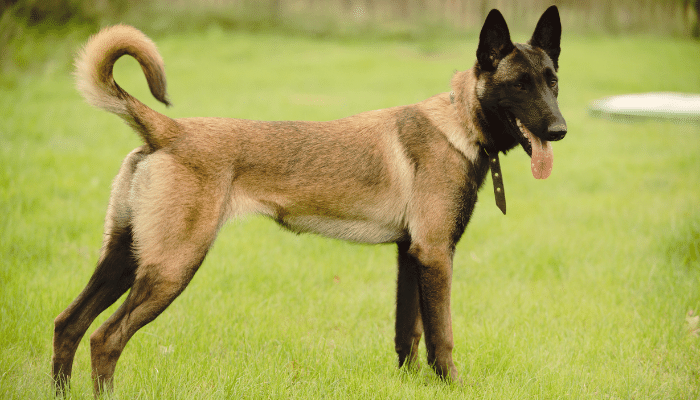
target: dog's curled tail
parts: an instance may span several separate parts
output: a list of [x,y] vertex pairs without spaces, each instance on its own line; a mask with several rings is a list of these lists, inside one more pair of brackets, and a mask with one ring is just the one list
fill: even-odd
[[118,115],[130,125],[153,151],[165,146],[173,140],[177,132],[174,120],[151,109],[128,93],[117,84],[113,77],[113,66],[120,57],[127,54],[135,58],[139,63],[144,73],[151,92],[156,99],[169,106],[166,90],[166,83],[163,61],[154,43],[140,31],[133,27],[125,25],[115,25],[102,30],[91,38],[79,54],[75,62],[77,87],[88,103]]

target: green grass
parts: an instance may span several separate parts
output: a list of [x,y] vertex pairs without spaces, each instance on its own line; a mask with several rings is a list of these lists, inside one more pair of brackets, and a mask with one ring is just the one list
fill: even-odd
[[[484,187],[472,221],[456,252],[452,300],[456,363],[466,383],[463,387],[441,383],[425,366],[419,371],[398,371],[393,346],[395,246],[362,246],[307,235],[295,237],[262,218],[250,218],[227,225],[191,285],[170,308],[131,339],[116,369],[116,396],[126,399],[328,398],[631,399],[694,399],[700,397],[700,339],[692,334],[686,313],[700,311],[700,126],[651,121],[627,124],[590,118],[586,108],[591,100],[608,95],[657,90],[700,92],[698,43],[645,37],[616,39],[564,37],[561,65],[561,107],[570,128],[566,140],[556,143],[553,177],[543,182],[532,179],[526,154],[517,149],[502,159],[508,200],[508,216],[502,216],[494,204],[489,181]],[[51,398],[50,363],[53,319],[84,287],[97,259],[110,183],[124,155],[139,144],[137,136],[114,116],[87,106],[76,92],[65,61],[13,77],[13,84],[0,87],[0,399]],[[166,63],[173,107],[167,110],[150,98],[140,69],[132,59],[117,64],[116,78],[128,91],[169,116],[219,116],[258,119],[334,119],[370,109],[413,103],[448,89],[452,71],[472,66],[476,44],[473,38],[423,47],[420,43],[315,40],[272,34],[239,34],[213,29],[203,33],[162,37],[157,41]],[[76,354],[71,399],[91,399],[89,344],[85,338]],[[114,310],[113,306],[92,325],[88,335]]]

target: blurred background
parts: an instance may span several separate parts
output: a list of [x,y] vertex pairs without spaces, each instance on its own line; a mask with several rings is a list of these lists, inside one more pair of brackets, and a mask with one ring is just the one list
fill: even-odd
[[[628,34],[700,38],[700,0],[625,0],[605,1],[581,0],[298,0],[0,0],[0,71],[6,78],[26,72],[50,59],[64,64],[71,61],[68,55],[65,60],[54,60],[57,53],[72,54],[72,50],[100,27],[119,22],[135,25],[147,34],[158,38],[161,34],[207,30],[212,27],[249,32],[272,31],[315,37],[326,37],[413,40],[430,40],[476,34],[490,9],[497,8],[503,12],[513,32],[530,32],[542,11],[553,3],[559,6],[566,35],[608,36]],[[55,51],[57,46],[68,51]]]
[[504,14],[512,32],[530,32],[542,11],[551,4],[559,5],[565,35],[605,36],[631,35],[646,35],[696,39],[700,37],[700,0],[624,0],[604,1],[580,0],[290,0],[0,0],[0,84],[13,84],[15,77],[37,69],[45,69],[47,61],[59,66],[69,65],[75,48],[100,27],[116,23],[127,23],[135,26],[156,39],[164,34],[204,31],[211,28],[251,32],[272,31],[318,38],[332,37],[339,38],[391,39],[405,41],[442,40],[476,35],[490,9],[497,8]]
[[578,0],[394,0],[169,0],[165,1],[119,0],[1,0],[0,7],[3,17],[3,28],[8,26],[8,17],[29,25],[46,24],[57,26],[73,23],[99,25],[125,19],[149,25],[152,30],[165,29],[189,29],[193,26],[214,23],[236,28],[259,29],[278,27],[301,30],[318,35],[331,35],[359,29],[385,30],[408,35],[417,35],[416,27],[426,30],[435,29],[466,31],[478,29],[490,9],[497,8],[505,14],[519,17],[512,23],[515,29],[531,26],[543,9],[554,3],[560,7],[568,32],[589,33],[647,33],[699,36],[698,22],[699,0],[624,0],[608,1]]
[[[398,30],[409,30],[408,25],[458,30],[477,30],[491,8],[498,8],[505,14],[518,15],[514,28],[527,27],[539,16],[540,11],[553,3],[559,6],[566,17],[563,21],[569,31],[607,33],[648,32],[658,34],[691,35],[698,38],[698,16],[700,0],[621,0],[604,2],[589,0],[519,0],[304,0],[182,0],[154,1],[132,0],[1,0],[0,11],[3,15],[3,27],[7,27],[9,17],[31,25],[45,23],[53,25],[64,25],[70,22],[98,25],[122,19],[138,19],[156,29],[187,28],[186,25],[215,23],[227,26],[254,29],[283,26],[319,34],[331,34],[348,29],[364,28]],[[183,11],[187,11],[187,18],[178,17]]]

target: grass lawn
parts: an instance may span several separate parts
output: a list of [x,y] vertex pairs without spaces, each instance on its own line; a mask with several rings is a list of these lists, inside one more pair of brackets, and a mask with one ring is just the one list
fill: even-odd
[[[649,38],[584,38],[564,36],[560,64],[560,104],[570,130],[566,139],[555,144],[554,174],[546,181],[533,180],[526,154],[517,148],[501,159],[508,198],[508,216],[502,216],[493,201],[490,181],[485,185],[471,223],[456,250],[452,301],[456,364],[466,384],[462,386],[441,383],[425,365],[418,371],[398,371],[393,342],[395,246],[368,246],[285,232],[268,220],[254,217],[228,224],[188,289],[155,321],[136,334],[121,357],[116,374],[116,396],[127,399],[335,398],[622,399],[695,399],[700,397],[700,254],[700,126],[653,121],[622,123],[590,118],[586,106],[596,98],[616,94],[655,91],[700,92],[700,46],[697,42]],[[76,92],[65,55],[32,72],[18,75],[0,86],[0,399],[51,399],[50,361],[53,320],[85,286],[97,260],[110,184],[124,156],[141,142],[116,116],[88,107]],[[452,71],[470,68],[475,58],[476,36],[439,44],[305,39],[271,34],[239,34],[212,29],[203,33],[156,38],[166,64],[172,108],[166,109],[152,99],[136,61],[124,59],[117,64],[116,80],[138,98],[171,117],[214,116],[272,120],[329,120],[368,110],[416,102],[448,89]],[[71,399],[91,399],[88,335],[115,310],[116,304],[96,320],[79,348],[75,360]]]

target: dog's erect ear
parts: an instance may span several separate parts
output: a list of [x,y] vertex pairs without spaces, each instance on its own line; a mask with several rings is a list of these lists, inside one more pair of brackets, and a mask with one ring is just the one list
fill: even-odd
[[480,40],[477,52],[477,60],[480,68],[485,71],[491,71],[495,70],[499,62],[515,48],[511,40],[509,30],[505,20],[501,13],[497,10],[493,8],[488,15],[485,21],[480,34]]
[[543,14],[537,24],[532,37],[529,42],[531,46],[540,48],[546,52],[552,60],[556,69],[558,70],[558,59],[561,51],[560,44],[562,30],[559,13],[556,6],[550,6]]

